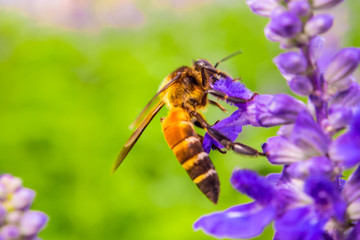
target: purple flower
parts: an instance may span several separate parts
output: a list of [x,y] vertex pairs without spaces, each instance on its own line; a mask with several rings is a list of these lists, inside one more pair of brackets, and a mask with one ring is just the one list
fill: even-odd
[[360,62],[360,49],[356,48],[346,48],[341,50],[334,56],[334,57],[327,68],[324,75],[325,80],[330,83],[332,83],[343,80],[344,79],[353,73],[358,66]]
[[0,175],[0,190],[1,194],[0,205],[0,239],[36,239],[38,232],[47,224],[48,218],[43,212],[29,210],[35,196],[35,192],[30,189],[22,187],[22,182],[20,178],[16,178],[9,174]]
[[[324,38],[317,36],[331,29],[333,17],[326,13],[316,14],[316,9],[326,9],[337,5],[341,0],[294,0],[281,2],[281,7],[278,1],[248,1],[250,8],[257,14],[270,18],[270,22],[265,29],[265,34],[268,39],[280,43],[281,48],[293,50],[281,54],[273,59],[292,91],[308,98],[306,104],[289,95],[280,93],[275,95],[265,94],[254,95],[242,85],[236,85],[228,79],[221,80],[218,86],[211,86],[231,96],[249,99],[246,103],[235,104],[238,109],[229,117],[218,122],[214,128],[235,142],[244,125],[259,127],[281,126],[276,136],[269,138],[262,146],[264,154],[270,163],[283,166],[282,172],[263,177],[249,170],[235,170],[231,178],[233,188],[255,200],[250,203],[235,206],[224,211],[203,216],[195,223],[194,227],[218,238],[251,238],[259,235],[270,222],[274,222],[276,240],[301,240],[306,239],[323,240],[356,239],[360,238],[360,86],[352,75],[360,63],[360,50],[356,48],[344,48],[337,52],[333,49],[324,47]],[[213,147],[222,148],[215,140],[206,135],[203,144],[208,151]],[[342,178],[344,169],[356,168],[347,181]]]
[[255,202],[235,206],[224,211],[211,214],[201,217],[194,225],[194,229],[201,229],[208,234],[220,238],[251,238],[260,234],[266,225],[273,221],[275,222],[275,228],[277,232],[276,239],[313,239],[310,237],[326,235],[324,225],[333,219],[342,221],[345,215],[346,203],[338,198],[338,192],[336,183],[330,181],[325,177],[310,177],[302,186],[290,181],[271,175],[267,177],[262,177],[251,171],[247,170],[235,170],[232,176],[231,181],[234,187],[241,192],[246,194],[255,199]]
[[[253,197],[259,201],[242,205],[235,206],[224,211],[215,213],[201,217],[194,225],[194,229],[203,229],[206,233],[219,238],[249,238],[257,236],[263,231],[264,227],[270,223],[276,215],[275,207],[270,204],[266,201],[272,200],[272,188],[270,184],[266,182],[266,179],[248,170],[235,170],[231,181],[235,189],[239,190],[239,191],[248,193]],[[261,189],[257,189],[253,188],[252,184],[254,184]]]

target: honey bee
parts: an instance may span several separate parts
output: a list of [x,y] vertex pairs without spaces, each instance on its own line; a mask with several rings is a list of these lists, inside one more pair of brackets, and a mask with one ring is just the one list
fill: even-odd
[[241,143],[233,142],[206,122],[204,118],[198,111],[204,108],[209,104],[213,104],[224,110],[221,105],[212,100],[208,99],[208,94],[227,101],[237,103],[246,103],[252,99],[246,99],[229,96],[222,92],[211,88],[211,84],[222,78],[230,77],[227,74],[217,69],[218,64],[232,56],[232,54],[213,65],[205,59],[200,59],[194,62],[191,67],[185,66],[180,67],[167,76],[160,86],[159,90],[146,106],[139,116],[132,125],[137,127],[121,150],[113,167],[113,172],[118,168],[150,122],[165,104],[170,109],[167,117],[161,119],[162,130],[167,143],[182,166],[186,171],[192,180],[209,200],[216,204],[218,200],[220,188],[220,184],[218,176],[214,166],[207,153],[203,150],[202,143],[202,136],[198,135],[194,129],[194,125],[198,126],[206,130],[212,138],[216,140],[227,149],[230,149],[241,154],[256,156],[263,154],[256,150]]

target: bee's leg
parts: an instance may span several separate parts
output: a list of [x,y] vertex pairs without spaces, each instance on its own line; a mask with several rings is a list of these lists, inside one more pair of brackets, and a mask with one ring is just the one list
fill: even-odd
[[209,99],[210,100],[208,100],[210,104],[217,106],[221,111],[226,112],[226,109],[217,102]]
[[211,89],[207,90],[207,94],[208,93],[223,100],[229,101],[235,103],[244,103],[252,101],[257,94],[258,96],[258,93],[254,93],[252,97],[250,99],[246,99],[237,97],[233,97],[228,95],[225,93],[224,92],[213,89]]
[[[214,145],[212,145],[212,148],[218,151],[223,154],[227,153],[226,152],[226,151],[221,149]],[[199,134],[198,133],[198,137],[201,142],[202,144],[203,142],[204,136],[203,136]]]
[[193,123],[195,126],[199,128],[204,129],[203,127],[198,120],[194,120],[196,121],[193,121]]
[[208,134],[222,145],[227,149],[232,150],[236,152],[244,155],[255,156],[265,156],[267,155],[261,152],[260,152],[253,148],[241,143],[237,142],[233,142],[227,137],[216,129],[212,128],[212,126],[206,122],[206,121],[202,116],[202,115],[194,111],[190,110],[189,109],[189,113],[197,119],[197,120],[207,132]]

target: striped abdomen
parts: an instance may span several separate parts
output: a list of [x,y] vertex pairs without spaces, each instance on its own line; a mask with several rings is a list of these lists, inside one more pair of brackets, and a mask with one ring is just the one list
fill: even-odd
[[162,127],[166,141],[176,156],[178,160],[185,170],[186,170],[190,177],[199,188],[212,202],[217,203],[219,192],[219,185],[220,185],[217,173],[207,153],[203,150],[201,142],[190,121],[190,117],[187,111],[182,108],[171,108],[169,114],[162,122]]

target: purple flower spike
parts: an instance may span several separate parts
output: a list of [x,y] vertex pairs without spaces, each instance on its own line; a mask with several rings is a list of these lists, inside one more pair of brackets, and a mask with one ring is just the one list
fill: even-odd
[[313,90],[313,86],[310,79],[307,77],[301,75],[297,75],[288,81],[288,84],[291,90],[297,94],[303,96],[307,96],[311,94]]
[[346,78],[347,77],[355,71],[355,70],[358,66],[360,62],[360,49],[356,48],[344,48],[337,53],[330,63],[328,67],[325,72],[324,77],[327,82],[332,83],[339,81]]
[[234,171],[230,180],[234,188],[243,193],[247,195],[255,200],[259,203],[265,205],[272,201],[274,194],[273,186],[267,182],[266,178],[258,175],[254,172],[250,170],[241,170],[239,169]]
[[291,1],[288,5],[288,9],[289,7],[290,12],[294,13],[298,16],[301,17],[308,16],[311,12],[311,7],[308,1],[306,0],[293,0],[295,1]]
[[36,234],[43,228],[44,228],[48,220],[48,219],[47,215],[39,211],[28,211],[23,215],[21,220],[20,223],[20,230],[23,235],[27,236],[31,236]]
[[[258,155],[265,156],[270,163],[283,166],[281,173],[270,174],[265,178],[250,170],[235,170],[230,180],[234,188],[253,199],[253,203],[236,206],[225,211],[205,216],[195,223],[195,228],[201,228],[207,233],[218,238],[252,238],[261,232],[273,219],[275,228],[274,240],[351,240],[360,239],[360,84],[356,81],[354,72],[360,63],[360,48],[346,48],[337,52],[339,40],[342,36],[332,36],[328,42],[328,36],[318,37],[333,26],[333,17],[325,12],[317,15],[317,9],[328,9],[338,4],[344,0],[247,0],[248,4],[256,14],[269,17],[270,21],[265,28],[265,36],[271,41],[277,42],[286,52],[274,58],[274,62],[287,82],[292,92],[307,98],[307,104],[291,96],[284,94],[254,94],[241,103],[235,104],[238,108],[234,114],[216,124],[215,128],[230,138],[235,140],[245,124],[257,127],[266,127],[281,126],[275,137],[268,138],[266,143],[262,145],[263,153]],[[237,93],[231,89],[240,89],[224,79],[217,88],[231,96],[238,95],[245,98],[241,91]],[[203,142],[205,150],[220,144],[206,135]],[[347,182],[343,171],[356,166]]]
[[22,187],[22,180],[9,174],[0,175],[0,189],[2,196],[0,199],[0,240],[4,239],[25,240],[37,240],[37,234],[44,226],[47,220],[47,216],[43,213],[29,210],[35,196],[35,192],[30,189]]
[[271,13],[276,7],[280,6],[280,5],[279,1],[275,0],[247,0],[247,4],[254,13],[258,15],[266,17],[270,17]]
[[254,237],[258,235],[263,231],[264,227],[270,223],[273,219],[275,214],[275,209],[271,205],[263,207],[255,202],[247,204],[235,206],[226,210],[222,212],[216,212],[212,214],[206,215],[197,220],[194,225],[194,230],[201,229],[208,234],[218,238],[250,238]]
[[281,13],[276,15],[272,17],[271,21],[269,27],[270,25],[271,30],[277,34],[285,38],[291,38],[296,36],[301,31],[302,23],[298,16],[294,13],[290,12],[283,12]]
[[311,1],[313,2],[313,7],[316,9],[324,9],[333,7],[338,4],[344,1],[342,0],[315,0]]
[[278,67],[281,72],[289,74],[297,74],[305,71],[307,66],[306,60],[304,56],[300,53],[296,52],[286,52],[288,53],[283,53],[277,56],[274,60],[274,61]]
[[306,33],[310,36],[315,36],[319,34],[325,33],[327,31],[332,27],[333,23],[333,18],[331,15],[327,14],[320,14],[311,18],[305,25],[305,33]]

